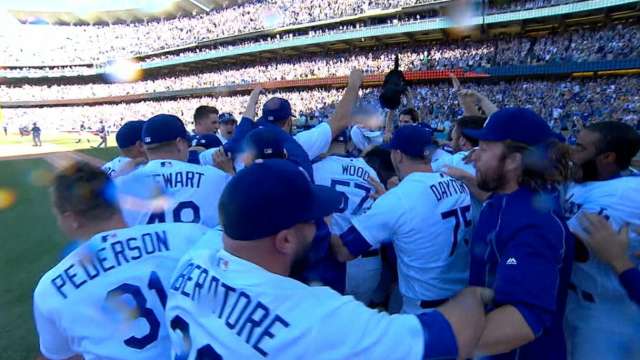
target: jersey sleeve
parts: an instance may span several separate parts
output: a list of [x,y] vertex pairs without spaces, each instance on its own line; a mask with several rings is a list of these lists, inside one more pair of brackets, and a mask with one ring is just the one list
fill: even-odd
[[200,165],[205,165],[214,166],[213,161],[213,153],[219,148],[215,148],[211,149],[208,149],[199,153],[199,157]]
[[330,323],[320,325],[319,329],[327,330],[317,334],[318,341],[313,342],[315,348],[311,353],[319,354],[331,351],[334,358],[345,359],[381,359],[388,358],[390,354],[399,359],[421,359],[424,352],[424,336],[423,329],[418,318],[412,315],[390,315],[370,309],[351,297],[343,297],[342,302],[331,309]]
[[398,206],[398,198],[392,192],[388,192],[377,200],[373,205],[369,211],[362,215],[353,218],[352,223],[359,233],[375,248],[379,248],[383,243],[391,241],[396,228],[397,223],[401,215],[401,212]]
[[294,136],[295,139],[307,153],[311,160],[328,151],[332,140],[332,133],[330,125],[326,122],[318,125],[311,129],[299,133]]
[[39,337],[39,343],[40,351],[47,359],[66,359],[76,354],[70,347],[66,336],[56,324],[55,320],[48,316],[41,307],[37,288],[35,291],[33,308],[36,327]]
[[518,309],[535,335],[539,336],[545,328],[549,326],[552,319],[552,315],[556,308],[556,301],[560,276],[560,269],[563,263],[565,234],[564,228],[560,222],[546,226],[538,225],[523,227],[517,231],[503,253],[496,269],[496,278],[494,287],[495,295],[495,303],[501,305],[512,305]]

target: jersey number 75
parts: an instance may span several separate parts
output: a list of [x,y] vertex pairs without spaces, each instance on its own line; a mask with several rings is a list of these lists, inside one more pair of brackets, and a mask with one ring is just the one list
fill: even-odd
[[[468,216],[471,210],[471,205],[467,205],[459,208],[455,208],[442,213],[441,214],[441,220],[454,219],[455,223],[454,222],[453,237],[452,246],[450,251],[449,256],[450,257],[454,255],[459,241],[458,239],[460,227],[463,223],[465,228],[471,227],[472,223]],[[467,241],[465,238],[465,242]]]

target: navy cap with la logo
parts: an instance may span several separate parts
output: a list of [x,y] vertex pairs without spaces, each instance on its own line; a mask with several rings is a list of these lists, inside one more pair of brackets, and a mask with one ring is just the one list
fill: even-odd
[[145,145],[152,145],[175,140],[179,138],[188,139],[188,133],[181,119],[174,115],[164,114],[160,114],[152,117],[146,121],[142,130],[142,140]]

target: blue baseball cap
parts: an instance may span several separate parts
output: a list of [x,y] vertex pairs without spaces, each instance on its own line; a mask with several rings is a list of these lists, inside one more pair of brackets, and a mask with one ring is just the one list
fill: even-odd
[[290,161],[277,159],[272,159],[257,163],[241,170],[231,179],[224,189],[219,202],[220,221],[226,235],[235,240],[249,241],[272,236],[283,230],[288,229],[295,225],[319,219],[338,211],[342,202],[341,194],[329,187],[312,184],[304,171]]
[[395,130],[393,134],[390,143],[385,147],[391,150],[398,150],[404,154],[416,158],[425,158],[426,155],[433,146],[433,132],[426,128],[416,125],[406,125]]
[[226,112],[225,113],[221,113],[219,116],[219,121],[220,123],[235,122],[237,123],[237,119],[235,118],[233,114]]
[[191,138],[191,146],[198,146],[203,148],[208,149],[219,147],[223,145],[221,140],[214,134],[199,134],[201,135],[196,135]]
[[481,141],[489,141],[498,142],[510,140],[532,146],[542,143],[554,137],[552,130],[548,125],[538,114],[531,110],[526,108],[505,108],[494,113],[490,116],[482,129],[463,129],[463,134],[471,138],[477,139]]
[[263,106],[261,120],[272,121],[281,121],[294,116],[292,111],[291,106],[289,101],[285,99],[277,97],[271,97]]
[[246,137],[244,143],[244,148],[245,150],[253,153],[256,159],[271,159],[275,158],[282,159],[286,159],[287,155],[285,150],[283,138],[282,138],[280,129],[274,129],[263,127],[251,131]]
[[140,120],[135,120],[133,121],[129,121],[122,125],[116,134],[116,142],[119,149],[125,149],[135,145],[139,141],[141,141],[142,137],[142,131],[146,121]]
[[145,145],[151,145],[175,140],[179,138],[188,139],[188,133],[181,119],[174,115],[164,114],[160,114],[152,117],[145,122],[142,133],[142,140]]

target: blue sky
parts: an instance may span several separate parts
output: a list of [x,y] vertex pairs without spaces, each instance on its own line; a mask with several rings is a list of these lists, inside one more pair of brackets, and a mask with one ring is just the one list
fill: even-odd
[[31,11],[44,11],[49,12],[53,11],[68,12],[88,12],[131,9],[152,9],[161,8],[174,2],[174,0],[23,0],[19,1],[13,0],[0,0],[0,9]]

